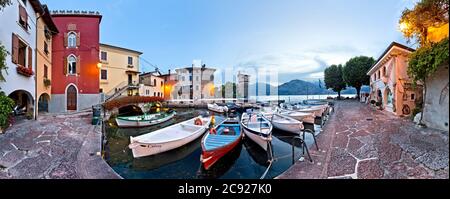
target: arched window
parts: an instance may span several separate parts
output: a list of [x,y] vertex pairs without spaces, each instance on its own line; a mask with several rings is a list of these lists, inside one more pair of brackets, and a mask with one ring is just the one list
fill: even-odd
[[70,48],[76,48],[77,46],[77,35],[75,33],[71,32],[71,34],[70,32],[67,38],[68,45],[66,45]]
[[78,72],[76,71],[77,65],[76,67],[77,63],[77,60],[75,56],[71,55],[68,58],[67,64],[68,62],[67,70],[68,68],[68,74],[75,74]]

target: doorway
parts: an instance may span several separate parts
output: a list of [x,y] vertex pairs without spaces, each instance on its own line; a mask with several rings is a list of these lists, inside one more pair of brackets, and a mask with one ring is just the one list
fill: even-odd
[[77,109],[77,89],[72,85],[68,87],[67,92],[67,110],[70,111],[76,111]]

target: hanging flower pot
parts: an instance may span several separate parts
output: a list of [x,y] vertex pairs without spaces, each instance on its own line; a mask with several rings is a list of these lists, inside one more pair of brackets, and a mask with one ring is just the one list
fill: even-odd
[[20,74],[27,77],[30,77],[34,75],[34,71],[33,73],[32,69],[19,65],[16,69],[17,69],[18,74]]

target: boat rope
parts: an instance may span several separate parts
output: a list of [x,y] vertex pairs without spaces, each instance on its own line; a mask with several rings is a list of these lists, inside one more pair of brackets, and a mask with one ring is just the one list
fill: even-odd
[[268,172],[272,166],[273,160],[274,162],[273,154],[272,145],[270,141],[267,142],[268,147],[268,151],[267,151],[269,159],[269,161],[268,159],[269,164],[262,176],[261,175],[260,179],[265,179],[266,176]]

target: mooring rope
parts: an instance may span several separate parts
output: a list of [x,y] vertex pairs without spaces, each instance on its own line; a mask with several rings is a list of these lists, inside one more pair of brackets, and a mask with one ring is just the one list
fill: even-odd
[[268,172],[272,166],[273,160],[274,160],[273,157],[272,145],[270,141],[268,141],[268,152],[267,150],[269,157],[270,157],[268,161],[269,163],[268,167],[267,168],[263,174],[260,178],[260,179],[264,179],[266,176]]

